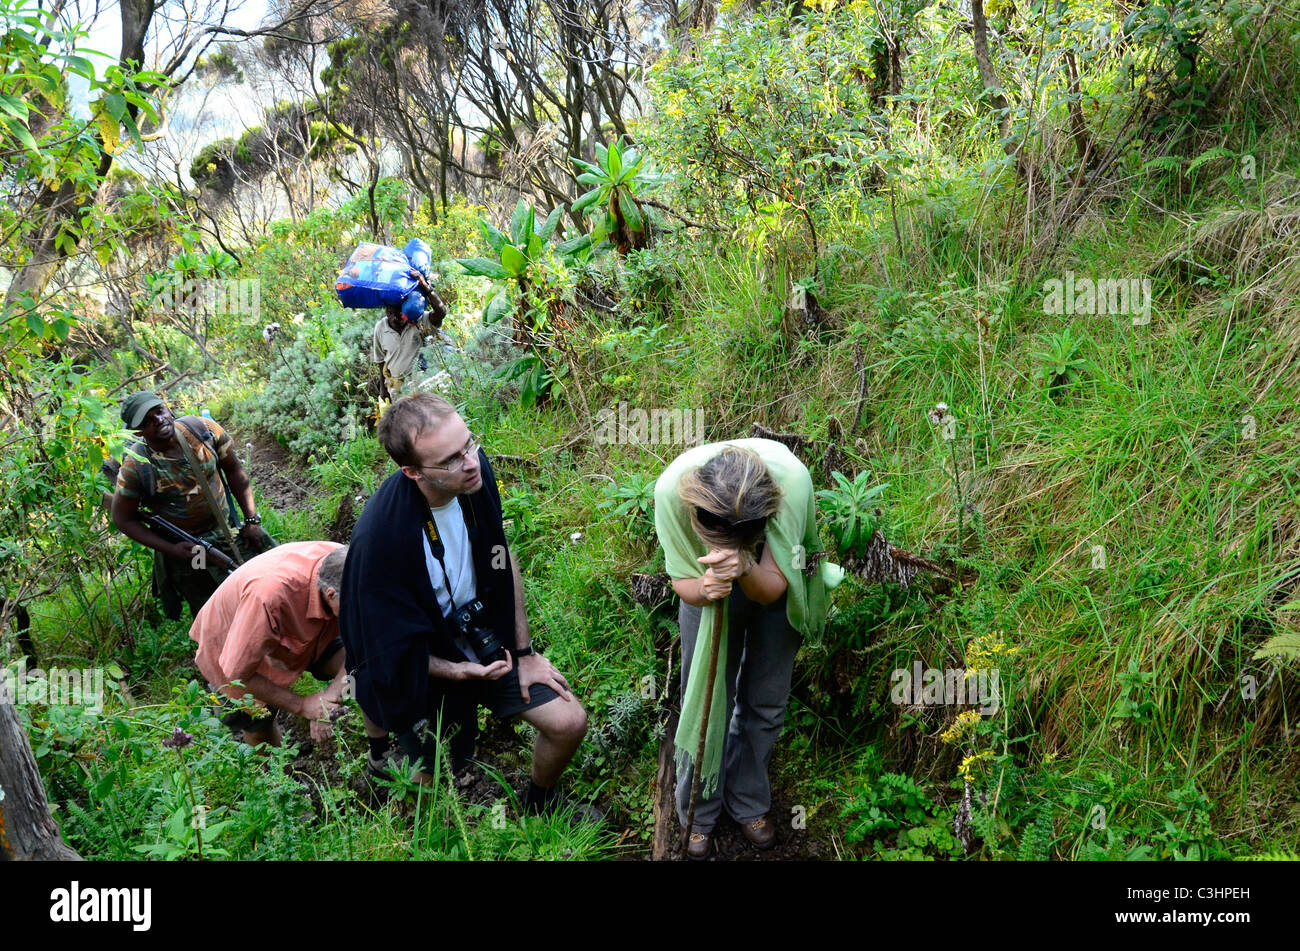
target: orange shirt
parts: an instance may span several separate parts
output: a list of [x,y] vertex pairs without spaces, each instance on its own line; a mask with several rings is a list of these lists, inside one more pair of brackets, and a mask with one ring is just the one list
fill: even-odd
[[330,552],[343,546],[332,542],[314,541],[283,544],[251,559],[229,576],[201,609],[190,630],[190,638],[198,643],[196,665],[212,685],[220,688],[236,678],[247,684],[250,675],[259,674],[282,688],[290,688],[306,668],[320,657],[321,653],[339,634],[337,618],[332,617],[316,583],[320,564]]

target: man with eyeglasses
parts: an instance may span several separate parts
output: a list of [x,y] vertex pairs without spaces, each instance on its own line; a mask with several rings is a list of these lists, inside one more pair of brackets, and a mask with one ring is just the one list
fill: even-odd
[[468,763],[473,753],[479,703],[503,719],[520,716],[538,730],[525,806],[528,812],[549,812],[559,803],[557,781],[586,733],[587,716],[562,674],[532,647],[519,569],[504,536],[501,503],[492,468],[479,443],[450,402],[431,394],[420,393],[396,400],[380,421],[377,436],[399,468],[368,502],[354,530],[343,580],[341,627],[356,698],[366,716],[372,771],[384,773],[390,733],[399,750],[420,766],[416,779],[434,783],[438,745],[425,731],[440,722],[451,738],[449,746],[454,770]]

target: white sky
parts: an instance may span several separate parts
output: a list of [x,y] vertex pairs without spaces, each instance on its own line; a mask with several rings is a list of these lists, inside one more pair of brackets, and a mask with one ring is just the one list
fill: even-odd
[[[180,155],[188,179],[188,161],[203,146],[219,137],[239,135],[245,128],[260,123],[264,96],[251,96],[249,87],[224,84],[204,97],[205,81],[193,76],[167,103],[171,124],[167,135],[170,153]],[[69,18],[88,20],[89,35],[78,42],[78,51],[89,58],[99,74],[117,60],[121,42],[121,15],[117,0],[105,0],[96,12],[93,0],[74,0]],[[167,45],[178,27],[174,21],[183,21],[187,14],[195,21],[212,23],[223,15],[224,5],[210,6],[213,0],[165,0],[154,17],[146,43],[147,66],[152,68],[171,52]],[[258,27],[268,10],[267,0],[230,0],[230,10],[224,17],[224,25],[245,30]],[[89,118],[88,82],[79,76],[71,76],[70,83],[74,112],[85,118]],[[127,151],[118,160],[125,166],[134,167],[138,159],[133,151]],[[260,41],[232,39],[235,43]]]

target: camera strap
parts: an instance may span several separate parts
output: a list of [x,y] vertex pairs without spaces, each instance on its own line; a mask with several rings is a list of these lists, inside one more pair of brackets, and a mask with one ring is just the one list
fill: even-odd
[[[456,605],[453,593],[453,587],[444,561],[446,550],[445,545],[441,539],[434,519],[431,513],[424,524],[425,532],[429,542],[431,553],[441,569],[453,611],[459,610],[461,606]],[[472,560],[474,548],[478,540],[479,535],[476,515],[472,506],[466,496],[459,496],[458,500],[465,523]]]
[[[449,618],[453,618],[463,607],[456,604],[453,587],[445,562],[445,545],[441,539],[434,519],[430,513],[424,527],[432,555],[438,563],[443,575],[443,582],[446,588],[451,606]],[[456,649],[471,662],[477,662],[477,656],[463,636],[457,636],[449,625],[447,635]],[[476,532],[470,532],[471,557]],[[461,501],[462,511],[467,505]],[[472,518],[472,509],[469,510]]]

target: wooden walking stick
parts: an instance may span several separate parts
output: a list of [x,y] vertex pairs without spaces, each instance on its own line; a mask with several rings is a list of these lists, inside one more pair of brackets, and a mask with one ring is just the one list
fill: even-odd
[[700,788],[702,768],[717,669],[719,651],[724,615],[728,605],[728,597],[715,602],[712,630],[712,636],[700,730],[695,760],[693,764],[692,779],[686,826],[683,833],[681,850],[684,859],[690,841]]

